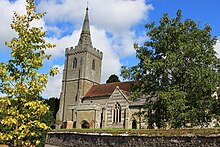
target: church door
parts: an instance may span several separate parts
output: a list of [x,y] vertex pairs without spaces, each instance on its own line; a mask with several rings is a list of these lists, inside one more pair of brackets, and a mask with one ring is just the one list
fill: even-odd
[[132,123],[132,129],[137,129],[137,124],[136,120],[133,120]]
[[90,125],[87,121],[83,120],[81,124],[81,128],[90,128]]

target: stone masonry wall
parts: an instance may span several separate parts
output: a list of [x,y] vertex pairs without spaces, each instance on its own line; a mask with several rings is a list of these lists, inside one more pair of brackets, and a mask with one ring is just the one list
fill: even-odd
[[220,135],[202,136],[193,136],[195,135],[182,136],[140,136],[124,134],[117,135],[105,133],[100,134],[94,133],[88,133],[66,132],[49,132],[47,138],[47,143],[52,145],[56,145],[64,147],[118,147],[178,147],[193,147],[197,146],[202,147],[216,147],[220,146]]

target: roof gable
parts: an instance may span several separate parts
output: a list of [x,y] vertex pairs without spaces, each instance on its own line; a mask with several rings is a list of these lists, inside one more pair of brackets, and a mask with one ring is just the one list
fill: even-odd
[[129,82],[119,82],[109,83],[105,84],[93,85],[84,96],[85,97],[95,97],[104,96],[108,96],[112,95],[112,94],[116,88],[118,86],[120,90],[126,91],[127,92],[131,92],[131,89],[132,81],[127,81]]

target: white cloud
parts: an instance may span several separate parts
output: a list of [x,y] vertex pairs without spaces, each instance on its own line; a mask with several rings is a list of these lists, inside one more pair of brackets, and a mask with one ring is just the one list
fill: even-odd
[[0,98],[3,97],[8,96],[6,94],[2,94],[0,91]]
[[0,20],[1,24],[0,31],[1,36],[0,39],[1,48],[2,48],[5,41],[10,41],[12,37],[12,36],[16,36],[16,32],[11,29],[10,25],[12,21],[13,13],[15,11],[19,13],[20,14],[24,14],[25,10],[25,0],[18,0],[13,3],[11,3],[7,0],[1,0],[0,3],[0,13],[1,15]]
[[[136,36],[134,31],[131,31],[131,28],[139,22],[147,19],[149,11],[153,9],[153,5],[146,5],[144,0],[104,0],[106,1],[100,0],[89,0],[89,13],[90,23],[98,29],[96,30],[105,30],[106,33],[109,33],[113,36],[108,37],[111,47],[110,49],[114,51],[119,57],[119,58],[128,56],[135,53],[135,50],[133,49],[133,45],[135,42],[142,43],[143,41],[143,36],[145,37],[144,31],[142,36]],[[70,22],[75,27],[79,29],[81,28],[85,13],[85,9],[86,5],[85,1],[71,0],[48,0],[46,1],[41,1],[38,8],[41,12],[42,11],[48,12],[47,13],[45,20],[49,22],[54,26],[58,22]],[[72,45],[75,46],[74,42],[72,40]],[[92,34],[93,38],[95,35],[93,32]],[[65,41],[68,38],[64,37],[64,38]],[[68,46],[64,46],[61,48],[65,48]],[[58,46],[60,44],[58,41]],[[62,42],[62,39],[59,41]],[[65,45],[64,43],[61,44]]]
[[[113,73],[118,74],[119,76],[121,66],[120,62],[120,58],[128,56],[134,53],[133,44],[135,42],[142,42],[144,37],[137,37],[131,28],[139,22],[147,19],[149,10],[154,8],[150,5],[146,5],[144,0],[94,0],[89,0],[89,15],[91,27],[91,31],[93,46],[102,51],[104,54],[102,65],[102,82],[105,82],[108,77]],[[39,21],[32,24],[32,26],[39,26],[52,33],[52,36],[47,37],[46,40],[51,43],[55,43],[57,45],[55,49],[49,50],[46,52],[53,55],[51,62],[59,57],[64,56],[64,52],[66,47],[76,46],[78,42],[85,13],[86,1],[70,0],[47,0],[45,1],[41,1],[37,8],[39,12],[45,11],[48,15]],[[10,39],[17,34],[9,28],[13,15],[13,11],[17,11],[22,14],[25,12],[25,0],[18,0],[12,3],[7,0],[0,0],[0,13],[1,15],[0,20],[1,24],[0,33],[1,35],[0,40],[0,44]],[[61,89],[62,71],[63,66],[58,66],[61,70],[60,74],[50,78],[47,87],[43,93],[45,97],[50,97],[54,96],[58,97]],[[71,28],[70,26],[65,26],[67,21],[72,27],[71,32],[65,28]],[[105,34],[112,34],[109,36]]]
[[[0,39],[0,49],[5,48],[4,44],[6,41],[10,41],[12,38],[13,37],[17,36],[17,33],[13,30],[11,28],[10,24],[12,23],[12,19],[15,11],[20,15],[21,15],[25,14],[26,10],[25,8],[26,2],[26,0],[17,0],[13,2],[11,2],[7,0],[0,0],[0,13],[1,15],[0,20],[1,24],[0,31],[1,36]],[[45,23],[43,20],[38,20],[40,21],[35,21],[30,25],[37,27],[43,27],[44,29],[46,28]]]
[[[143,36],[136,37],[135,32],[130,30],[132,26],[137,24],[142,20],[147,20],[149,10],[154,8],[150,5],[146,5],[144,0],[135,0],[137,1],[129,0],[94,0],[89,2],[89,12],[90,24],[92,24],[91,31],[92,39],[94,47],[98,48],[104,53],[102,73],[102,82],[104,82],[108,77],[111,73],[119,74],[121,64],[119,60],[121,57],[125,57],[135,53],[132,45],[136,42],[143,42]],[[71,0],[61,0],[57,1],[53,0],[49,0],[45,1],[41,1],[38,7],[39,11],[47,11],[46,21],[50,22],[51,26],[56,26],[56,22],[69,22],[73,24],[77,29],[70,35],[59,39],[55,38],[48,38],[49,41],[57,44],[57,47],[53,50],[47,51],[54,56],[63,56],[65,48],[68,47],[77,45],[81,28],[85,13],[85,9],[86,5],[85,1]],[[112,36],[110,37],[105,34],[109,32]],[[112,63],[114,63],[114,68],[112,67]]]
[[[137,23],[141,20],[146,19],[148,14],[149,10],[153,9],[152,5],[146,5],[144,0],[108,0],[102,1],[104,0],[90,0],[89,3],[90,15],[91,23],[96,25],[96,27],[104,29],[110,32],[120,32],[124,30],[129,30],[131,26]],[[71,0],[63,0],[59,1],[51,0],[43,1],[39,4],[39,10],[47,12],[46,20],[50,22],[64,21],[73,22],[77,24],[81,24],[81,19],[84,17],[83,10],[85,10],[86,5],[85,1]]]
[[217,41],[217,43],[214,47],[216,52],[217,52],[217,57],[220,58],[220,36]]
[[46,39],[48,42],[56,44],[56,47],[54,49],[50,49],[46,51],[48,55],[49,54],[52,55],[52,58],[55,58],[59,56],[65,56],[65,53],[64,52],[67,47],[76,46],[80,35],[81,30],[80,32],[80,30],[77,30],[73,31],[71,35],[69,35],[59,38],[61,39],[55,38],[46,38]]
[[98,49],[102,51],[103,53],[102,71],[102,76],[101,80],[103,84],[112,73],[117,74],[119,74],[120,69],[121,65],[119,60],[119,56],[112,50],[111,42],[110,41],[107,37],[106,34],[106,32],[107,31],[98,29],[93,26],[91,26],[91,30],[93,45],[94,46]]
[[59,95],[61,91],[62,81],[63,70],[64,66],[62,65],[63,66],[58,65],[54,65],[53,67],[57,67],[59,71],[59,74],[55,75],[56,76],[50,77],[48,78],[48,82],[46,86],[46,88],[43,92],[43,96],[47,98],[54,97],[58,97],[59,99]]

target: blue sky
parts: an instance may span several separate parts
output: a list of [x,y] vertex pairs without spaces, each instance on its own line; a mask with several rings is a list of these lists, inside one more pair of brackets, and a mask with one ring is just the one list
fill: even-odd
[[[183,19],[190,18],[196,21],[201,21],[201,25],[208,23],[213,29],[212,34],[220,38],[220,22],[219,18],[220,10],[219,8],[220,4],[220,0],[139,0],[88,0],[89,4],[89,16],[90,20],[93,46],[104,52],[104,55],[102,73],[102,82],[104,83],[111,74],[120,74],[120,67],[123,65],[129,66],[137,64],[137,61],[135,57],[135,51],[133,48],[133,43],[137,42],[141,45],[147,38],[145,35],[146,31],[144,27],[145,24],[154,21],[158,24],[160,19],[164,13],[168,13],[171,18],[175,17],[177,9],[182,9]],[[75,46],[78,41],[81,27],[84,17],[87,0],[37,0],[37,11],[44,11],[48,14],[41,20],[32,24],[34,26],[42,26],[48,33],[45,39],[50,42],[57,44],[56,48],[47,52],[48,54],[52,54],[53,58],[49,61],[45,61],[44,67],[41,72],[47,71],[48,68],[56,66],[60,69],[60,74],[50,78],[45,92],[43,93],[44,97],[50,97],[54,96],[59,97],[64,59],[64,51],[66,47]],[[16,11],[21,14],[25,14],[25,0],[15,0],[11,1],[7,0],[0,0],[0,21],[1,25],[0,32],[0,62],[5,62],[9,59],[10,49],[4,46],[4,42],[9,40],[17,34],[9,28],[13,12]],[[218,43],[215,47],[216,51],[220,54],[220,43],[218,40]]]

